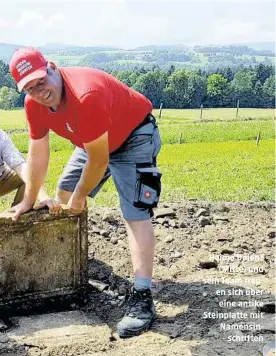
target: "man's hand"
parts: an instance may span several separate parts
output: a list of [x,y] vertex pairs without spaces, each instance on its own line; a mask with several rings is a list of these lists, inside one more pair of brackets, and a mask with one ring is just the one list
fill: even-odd
[[33,205],[23,200],[22,202],[6,210],[5,212],[14,214],[12,216],[12,220],[14,221],[18,220],[19,217],[26,212],[27,212],[32,209]]
[[86,210],[86,196],[81,196],[75,193],[73,193],[66,206],[67,209],[68,207],[68,212],[74,214],[78,215],[82,213],[82,212]]
[[64,213],[74,215],[79,215],[83,213],[86,209],[86,197],[82,198],[77,198],[72,195],[70,200],[69,200],[68,204],[62,204],[55,200],[50,198],[44,200],[39,203],[35,206],[35,209],[40,209],[44,207],[48,206],[50,214],[57,215]]
[[48,207],[49,209],[49,213],[54,214],[52,215],[57,215],[62,212],[62,208],[60,203],[54,199],[48,198],[41,201],[37,204],[35,205],[34,209],[36,210],[41,209],[44,207]]

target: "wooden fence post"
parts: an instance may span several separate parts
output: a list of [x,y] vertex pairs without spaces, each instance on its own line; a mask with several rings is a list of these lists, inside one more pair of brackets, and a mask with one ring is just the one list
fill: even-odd
[[259,144],[261,137],[261,130],[259,130],[256,140],[256,145],[259,146]]
[[182,133],[181,131],[179,138],[179,144],[183,143],[182,142]]
[[202,103],[200,108],[201,108],[200,116],[200,120],[202,120],[203,112],[203,105]]
[[160,120],[162,116],[162,112],[163,104],[161,101],[159,112],[159,120]]
[[238,118],[239,106],[239,100],[237,100],[237,104],[236,113],[236,120]]

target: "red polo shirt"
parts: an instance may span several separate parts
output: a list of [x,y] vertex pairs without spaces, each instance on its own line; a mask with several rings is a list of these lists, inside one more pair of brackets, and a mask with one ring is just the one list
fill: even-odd
[[62,101],[56,112],[52,112],[49,108],[34,101],[30,96],[26,95],[25,102],[25,106],[26,114],[29,125],[30,137],[33,139],[39,139],[45,136],[50,129],[59,135],[70,140],[74,144],[82,148],[84,143],[90,142],[98,138],[107,131],[109,139],[109,151],[111,152],[117,149],[126,139],[133,130],[136,127],[141,123],[148,113],[152,112],[152,104],[146,97],[130,88],[112,76],[102,71],[90,68],[75,67],[59,68],[63,79],[65,100]]

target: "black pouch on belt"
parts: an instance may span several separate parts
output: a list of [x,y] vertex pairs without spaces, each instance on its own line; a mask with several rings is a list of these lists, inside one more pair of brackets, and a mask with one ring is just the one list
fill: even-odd
[[134,202],[134,206],[140,208],[153,208],[157,206],[159,199],[161,191],[161,178],[162,174],[158,168],[153,166],[141,166],[137,165],[136,168],[137,177],[135,193]]

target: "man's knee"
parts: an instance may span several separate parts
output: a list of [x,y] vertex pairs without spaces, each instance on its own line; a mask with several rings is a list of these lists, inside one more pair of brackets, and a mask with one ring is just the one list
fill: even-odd
[[5,169],[2,175],[1,174],[0,185],[0,196],[3,196],[12,192],[19,188],[23,185],[24,187],[24,183],[18,174],[13,170],[7,167],[5,167]]
[[125,220],[126,226],[132,231],[138,231],[136,230],[143,231],[148,230],[153,230],[152,222],[151,219],[146,219],[148,220],[143,220],[131,221]]
[[56,193],[56,200],[60,202],[62,204],[67,204],[72,194],[72,192],[63,190],[58,188],[57,192]]
[[25,185],[26,184],[22,183],[17,190],[16,195],[15,194],[14,200],[11,206],[13,207],[14,206],[22,202],[22,201],[24,197],[25,189]]

